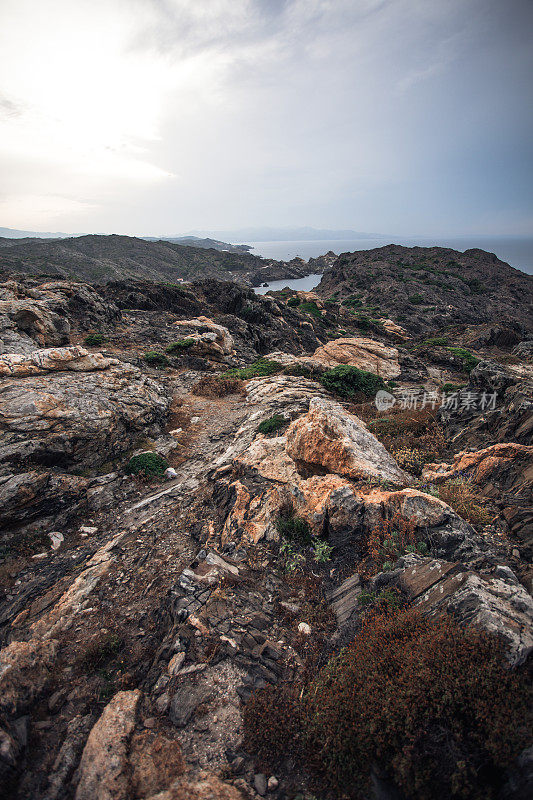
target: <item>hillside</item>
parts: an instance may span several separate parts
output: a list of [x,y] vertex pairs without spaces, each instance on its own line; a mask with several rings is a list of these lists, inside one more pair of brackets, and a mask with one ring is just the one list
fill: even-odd
[[442,330],[452,325],[489,323],[498,320],[507,320],[533,327],[533,277],[514,269],[491,253],[480,250],[468,250],[463,253],[448,248],[432,247],[426,248],[389,245],[381,248],[342,254],[326,272],[315,292],[333,308],[338,304],[355,325],[360,318],[365,325],[369,318],[388,317],[413,333],[423,333]]
[[294,259],[288,263],[258,257],[239,250],[228,252],[222,250],[178,244],[168,241],[150,241],[134,237],[114,235],[90,235],[58,240],[30,240],[0,247],[0,275],[18,274],[47,275],[100,283],[116,280],[146,280],[165,282],[212,277],[222,280],[234,280],[243,284],[256,286],[266,281],[307,275],[310,271],[305,261]]
[[[391,315],[394,247],[380,253],[344,254],[333,265],[318,293],[284,291],[259,297],[250,287],[209,277],[184,284],[123,278],[95,284],[25,275],[0,282],[0,796],[6,800],[331,800],[481,800],[524,800],[531,796],[533,605],[533,340],[523,315],[502,322],[492,286],[499,275],[504,299],[523,284],[513,271],[482,253],[478,263],[491,264],[480,310],[488,321],[451,326],[438,336],[419,336],[386,317],[365,321],[351,294],[373,291],[367,271],[389,270]],[[83,237],[80,264],[97,263],[104,247],[117,272],[138,268],[147,253],[175,253],[122,237]],[[245,264],[255,257],[201,250],[206,260],[227,258]],[[404,325],[427,327],[423,303],[420,324],[412,311]],[[471,284],[482,267],[467,267],[460,272]],[[440,299],[437,285],[416,283]],[[434,259],[452,259],[432,249]]]

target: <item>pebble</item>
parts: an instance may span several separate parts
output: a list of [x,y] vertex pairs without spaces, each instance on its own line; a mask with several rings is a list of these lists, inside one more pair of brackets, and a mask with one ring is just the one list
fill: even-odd
[[254,787],[258,794],[262,796],[266,795],[267,789],[267,780],[265,774],[259,773],[254,775]]
[[155,727],[156,725],[156,719],[153,717],[149,717],[144,720],[143,724],[145,728],[151,729]]
[[278,788],[279,784],[277,777],[273,776],[271,776],[268,780],[267,786],[269,791],[274,791]]
[[310,635],[311,633],[311,628],[307,623],[303,622],[302,622],[298,624],[298,630],[299,632],[304,634],[305,635]]
[[174,468],[170,467],[168,467],[165,471],[164,475],[167,480],[172,479],[178,477],[178,474]]
[[97,533],[98,529],[97,527],[89,526],[81,526],[79,530],[81,534],[82,533],[89,534],[93,534]]
[[63,533],[56,531],[48,533],[48,535],[51,541],[51,548],[54,550],[58,550],[64,540]]

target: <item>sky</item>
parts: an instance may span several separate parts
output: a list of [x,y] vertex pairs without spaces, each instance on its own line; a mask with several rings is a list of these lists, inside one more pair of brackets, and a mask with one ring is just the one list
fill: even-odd
[[0,0],[0,225],[31,230],[163,235],[254,226],[308,226],[411,235],[533,235],[533,97],[533,0]]

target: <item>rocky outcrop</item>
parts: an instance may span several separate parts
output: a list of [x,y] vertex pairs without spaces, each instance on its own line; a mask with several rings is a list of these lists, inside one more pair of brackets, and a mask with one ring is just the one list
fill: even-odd
[[429,464],[424,468],[423,477],[428,482],[438,483],[447,480],[466,479],[478,486],[482,494],[499,507],[511,530],[528,552],[533,551],[533,447],[512,443],[501,443],[476,451],[463,451],[454,456],[454,464]]
[[405,484],[409,482],[409,477],[396,463],[381,444],[368,430],[365,424],[356,417],[348,413],[336,402],[319,398],[314,398],[310,401],[308,414],[293,422],[287,432],[287,453],[299,467],[309,473],[333,473],[353,479],[376,479],[398,484]]
[[93,287],[80,283],[65,281],[56,281],[44,283],[29,279],[21,279],[0,284],[0,354],[10,353],[29,354],[37,348],[52,347],[60,347],[69,343],[71,330],[87,330],[93,328],[99,331],[105,330],[120,318],[120,312],[114,303],[104,300]]
[[343,364],[353,366],[380,376],[386,379],[397,378],[400,374],[401,370],[398,358],[398,352],[396,348],[386,346],[372,339],[356,337],[352,338],[341,338],[331,341],[315,350],[312,359],[330,368]]
[[[458,403],[441,409],[439,415],[445,426],[450,439],[457,445],[472,448],[484,447],[499,442],[514,442],[529,445],[533,434],[533,378],[522,369],[518,370],[484,359],[470,373],[468,385],[461,392],[462,397],[476,398],[476,404]],[[483,407],[478,406],[483,398]]]
[[129,748],[129,741],[134,730],[136,713],[141,697],[140,690],[119,692],[106,707],[90,734],[83,753],[79,769],[79,781],[76,793],[76,800],[120,800],[127,797],[129,781],[127,770],[127,756]]
[[161,385],[142,374],[140,370],[130,365],[113,364],[108,368],[90,372],[56,372],[28,377],[4,379],[0,386],[2,443],[0,447],[0,464],[21,465],[62,466],[86,464],[95,467],[131,447],[137,436],[151,425],[163,422],[170,401]]
[[31,375],[41,374],[52,371],[88,371],[102,369],[106,369],[112,365],[119,365],[119,360],[104,357],[101,353],[90,354],[87,350],[80,346],[73,346],[69,347],[35,350],[26,355],[12,354],[0,355],[0,377],[25,377]]
[[194,343],[191,347],[191,352],[203,356],[216,360],[223,360],[227,356],[235,355],[233,338],[226,327],[217,324],[205,316],[202,316],[196,319],[176,321],[175,325],[183,329],[187,337],[191,339]]
[[533,599],[520,584],[509,568],[496,567],[493,574],[478,574],[463,564],[422,558],[411,555],[400,560],[398,568],[392,573],[382,573],[372,580],[375,588],[397,584],[411,599],[416,607],[428,614],[452,614],[461,624],[476,626],[502,639],[505,643],[508,660],[514,666],[522,664],[533,650]]

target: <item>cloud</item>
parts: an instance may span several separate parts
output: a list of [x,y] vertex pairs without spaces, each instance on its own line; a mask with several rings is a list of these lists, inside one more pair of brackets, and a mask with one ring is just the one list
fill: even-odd
[[[509,219],[503,209],[521,207],[527,219],[524,166],[531,116],[526,96],[531,57],[527,34],[532,14],[527,0],[509,0],[504,9],[497,0],[275,0],[47,0],[3,0],[0,30],[0,154],[4,197],[65,197],[63,227],[94,229],[136,232],[266,224],[294,224],[416,232],[472,225],[481,218]],[[12,201],[18,227],[28,227],[23,217],[31,205]]]

